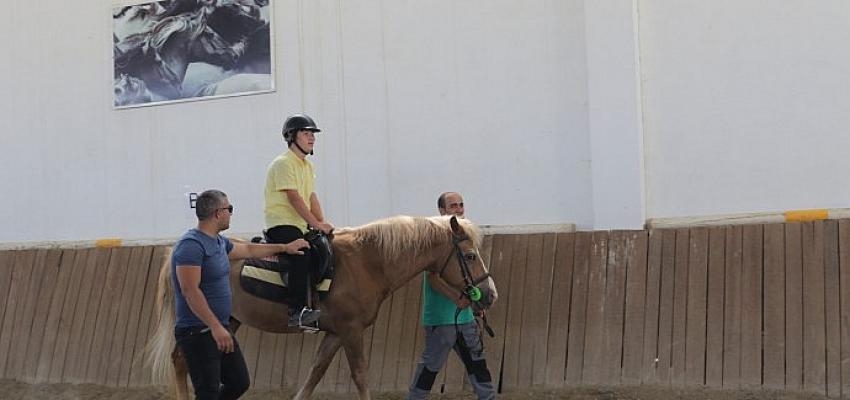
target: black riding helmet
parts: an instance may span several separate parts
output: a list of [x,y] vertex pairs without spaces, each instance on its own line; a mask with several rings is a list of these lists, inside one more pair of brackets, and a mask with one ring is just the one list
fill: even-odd
[[322,132],[316,125],[315,121],[310,117],[304,114],[295,114],[287,118],[283,126],[282,133],[285,139],[288,144],[295,140],[295,133],[302,130],[309,130],[315,132]]

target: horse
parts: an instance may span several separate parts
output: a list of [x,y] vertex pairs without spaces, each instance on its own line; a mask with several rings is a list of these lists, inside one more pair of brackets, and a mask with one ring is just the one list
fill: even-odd
[[[468,220],[454,217],[420,217],[398,216],[372,222],[359,227],[342,229],[334,232],[332,243],[336,273],[326,298],[318,303],[322,314],[317,326],[325,332],[307,379],[298,390],[295,399],[309,399],[338,350],[343,347],[360,400],[371,399],[368,384],[368,362],[363,343],[364,331],[375,322],[381,305],[394,291],[425,271],[439,274],[449,285],[473,299],[478,298],[473,292],[480,292],[480,299],[473,304],[480,309],[487,309],[493,305],[498,296],[495,284],[479,252],[482,236],[478,227]],[[148,346],[148,356],[156,380],[163,382],[172,362],[178,400],[188,399],[187,366],[175,344],[173,333],[174,319],[174,292],[171,286],[171,264],[168,256],[160,271],[157,298],[158,324]],[[240,285],[240,275],[244,262],[231,263],[230,279],[233,305],[231,330],[235,331],[243,323],[263,331],[277,333],[298,333],[302,331],[288,326],[286,305],[258,298],[244,292]]]

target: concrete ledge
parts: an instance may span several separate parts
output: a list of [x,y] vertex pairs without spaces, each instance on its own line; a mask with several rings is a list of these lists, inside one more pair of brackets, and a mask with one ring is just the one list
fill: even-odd
[[850,208],[839,208],[837,209],[820,209],[792,210],[780,212],[770,212],[748,213],[703,216],[660,218],[647,219],[646,229],[662,229],[692,227],[753,224],[759,224],[812,221],[820,220],[850,218]]
[[482,231],[485,235],[502,234],[525,234],[548,233],[568,233],[575,232],[576,228],[575,224],[569,223],[564,223],[560,224],[535,224],[513,225],[479,225]]

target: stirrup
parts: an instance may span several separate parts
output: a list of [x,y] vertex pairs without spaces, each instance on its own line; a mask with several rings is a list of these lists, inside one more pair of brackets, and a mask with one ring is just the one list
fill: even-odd
[[[305,313],[310,312],[321,312],[318,310],[313,310],[303,306],[302,310],[294,314],[289,317],[289,327],[298,327],[302,332],[307,333],[316,333],[320,330],[318,324],[318,317],[310,323],[306,324],[303,323],[303,317]],[[293,317],[297,316],[297,325],[292,324]]]

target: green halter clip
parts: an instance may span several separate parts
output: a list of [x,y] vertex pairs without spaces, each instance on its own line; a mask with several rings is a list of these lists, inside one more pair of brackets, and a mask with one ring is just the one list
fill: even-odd
[[482,296],[481,291],[477,286],[474,286],[469,289],[467,294],[469,297],[471,301],[476,302],[480,301]]

